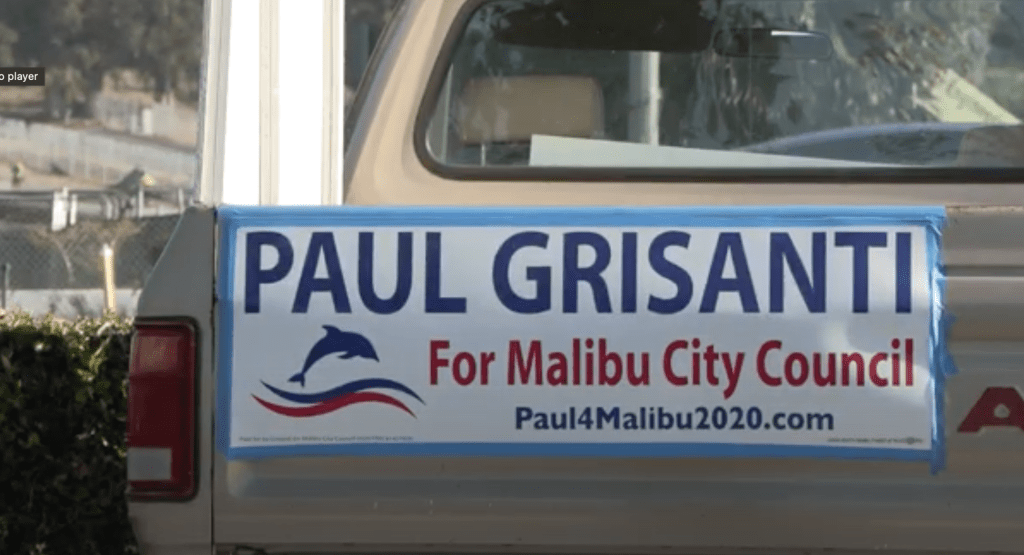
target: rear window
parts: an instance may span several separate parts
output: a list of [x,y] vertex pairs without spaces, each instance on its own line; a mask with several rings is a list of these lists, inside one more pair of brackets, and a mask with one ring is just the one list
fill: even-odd
[[1024,159],[1024,2],[985,0],[493,0],[478,3],[459,26],[433,82],[419,138],[421,151],[436,166],[452,168],[568,168],[839,169],[1020,168]]

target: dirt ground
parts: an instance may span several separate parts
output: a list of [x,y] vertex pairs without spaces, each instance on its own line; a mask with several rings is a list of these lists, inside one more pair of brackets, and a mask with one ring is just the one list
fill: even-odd
[[[176,121],[167,132],[159,136],[147,137],[156,141],[181,147],[195,148],[198,138],[198,112],[196,107],[179,103],[175,107],[175,115]],[[0,113],[16,114],[41,110],[45,99],[45,87],[4,87],[0,86]],[[157,103],[150,92],[128,88],[117,88],[110,78],[100,95],[104,98],[137,106],[151,106]],[[104,127],[114,132],[121,132],[125,130],[118,127],[116,122],[107,122],[109,126],[99,121],[73,121],[67,126],[73,128],[87,128]],[[61,122],[48,122],[54,124],[61,124]]]
[[40,87],[0,87],[0,110],[13,108],[24,105],[40,104],[44,98],[44,88]]

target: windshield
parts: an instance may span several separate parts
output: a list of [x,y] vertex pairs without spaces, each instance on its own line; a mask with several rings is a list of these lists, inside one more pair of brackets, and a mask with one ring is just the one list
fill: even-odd
[[496,0],[481,3],[464,24],[437,90],[425,138],[428,155],[447,166],[766,168],[770,167],[1019,167],[1024,161],[1024,42],[1022,36],[1024,2],[989,0],[634,0]]

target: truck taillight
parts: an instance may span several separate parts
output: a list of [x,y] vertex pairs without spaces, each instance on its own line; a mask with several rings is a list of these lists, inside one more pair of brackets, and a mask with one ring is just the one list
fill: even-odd
[[132,341],[128,389],[127,448],[127,468],[130,497],[134,500],[186,500],[194,495],[196,488],[196,439],[195,435],[196,389],[196,335],[194,326],[182,321],[137,321]]

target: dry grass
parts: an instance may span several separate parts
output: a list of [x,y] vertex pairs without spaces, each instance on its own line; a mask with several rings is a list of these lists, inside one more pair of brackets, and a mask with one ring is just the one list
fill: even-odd
[[[43,110],[46,87],[0,87],[0,111]],[[176,109],[178,121],[169,132],[157,137],[183,147],[195,147],[198,139],[198,113],[196,107],[179,103]],[[152,106],[157,103],[152,93],[136,88],[137,82],[130,77],[121,82],[119,87],[116,79],[108,78],[104,89],[100,94],[104,97],[120,102],[142,106]],[[101,127],[100,123],[95,121],[74,120],[66,125],[59,122],[53,122],[67,127],[78,128]],[[124,131],[115,127],[109,127],[115,131]]]
[[[47,172],[43,172],[26,165],[23,175],[23,181],[18,190],[58,190],[66,187],[71,189],[86,188],[100,188],[110,184],[92,180],[88,180],[78,177],[59,175]],[[11,172],[11,165],[17,161],[6,159],[0,155],[0,189],[6,189],[10,186]]]

